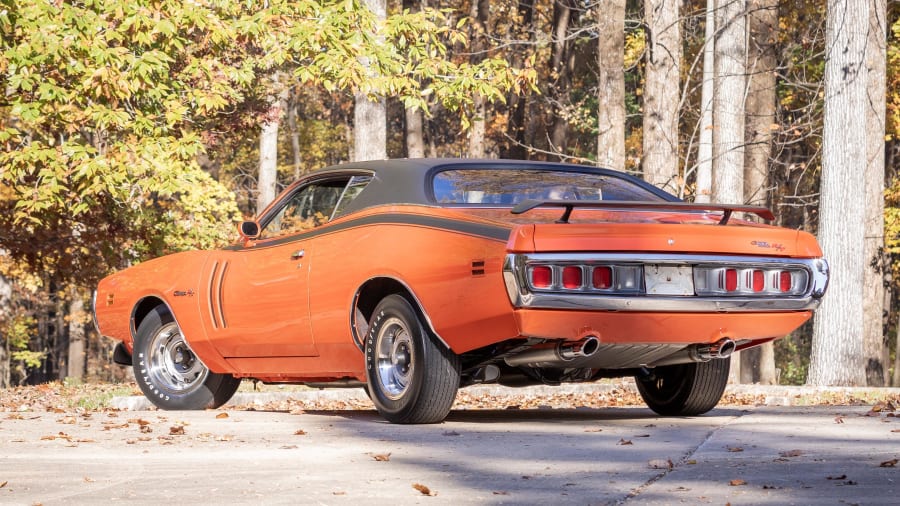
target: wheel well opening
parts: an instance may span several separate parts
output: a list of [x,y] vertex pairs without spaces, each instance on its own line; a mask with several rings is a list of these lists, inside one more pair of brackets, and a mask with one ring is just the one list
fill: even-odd
[[359,349],[363,352],[365,339],[368,331],[368,323],[371,319],[376,307],[382,299],[393,294],[398,294],[406,298],[418,312],[422,312],[411,293],[403,284],[393,278],[373,278],[362,285],[357,293],[351,316],[352,335],[355,343]]
[[154,297],[146,297],[140,301],[134,309],[132,315],[132,326],[131,331],[133,338],[136,334],[137,330],[144,319],[153,309],[161,305],[166,305],[161,299]]

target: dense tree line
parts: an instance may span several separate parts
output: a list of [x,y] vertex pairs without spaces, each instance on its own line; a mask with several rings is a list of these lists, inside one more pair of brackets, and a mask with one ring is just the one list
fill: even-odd
[[[233,222],[254,213],[288,183],[308,170],[349,159],[432,156],[550,159],[602,165],[636,174],[688,200],[759,203],[775,209],[779,225],[821,233],[826,250],[843,259],[842,242],[853,242],[850,260],[834,264],[865,280],[866,288],[842,288],[821,319],[777,344],[744,354],[734,380],[805,383],[811,354],[829,371],[852,363],[850,376],[828,377],[814,367],[812,380],[819,383],[900,384],[896,339],[895,252],[900,251],[900,183],[896,176],[900,111],[900,1],[886,0],[641,0],[358,1],[354,2],[271,1],[266,3],[150,1],[19,2],[0,0],[0,144],[0,384],[67,378],[112,378],[108,346],[88,326],[89,293],[98,279],[112,270],[174,250],[222,245],[234,237]],[[828,213],[853,217],[852,240],[829,241]],[[865,116],[840,117],[849,108],[861,108]],[[857,26],[851,37],[840,27]]]

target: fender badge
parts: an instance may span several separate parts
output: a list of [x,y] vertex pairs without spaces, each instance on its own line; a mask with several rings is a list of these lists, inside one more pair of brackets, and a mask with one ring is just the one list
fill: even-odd
[[195,292],[191,289],[186,290],[188,291],[175,291],[174,290],[173,295],[177,297],[186,296],[193,296]]

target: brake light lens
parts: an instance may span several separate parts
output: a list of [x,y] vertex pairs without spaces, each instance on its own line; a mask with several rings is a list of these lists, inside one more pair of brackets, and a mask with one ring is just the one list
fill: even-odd
[[552,285],[552,267],[540,265],[532,268],[531,271],[531,283],[534,288],[550,288]]
[[592,272],[592,287],[598,289],[608,289],[612,287],[612,268],[608,266],[601,266],[599,267],[595,267]]
[[562,287],[568,289],[577,289],[581,288],[583,284],[582,277],[582,269],[578,266],[565,266],[562,270]]

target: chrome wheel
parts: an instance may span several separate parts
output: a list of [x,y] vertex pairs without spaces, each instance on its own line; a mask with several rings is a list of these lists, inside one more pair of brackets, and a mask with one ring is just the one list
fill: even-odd
[[394,317],[385,320],[376,337],[376,363],[378,379],[386,396],[392,400],[396,400],[403,396],[409,385],[415,366],[413,359],[414,343],[404,322],[398,318]]
[[172,394],[188,393],[202,387],[209,373],[208,368],[197,358],[184,339],[178,326],[174,321],[161,326],[151,338],[148,348],[147,372],[154,384]]

